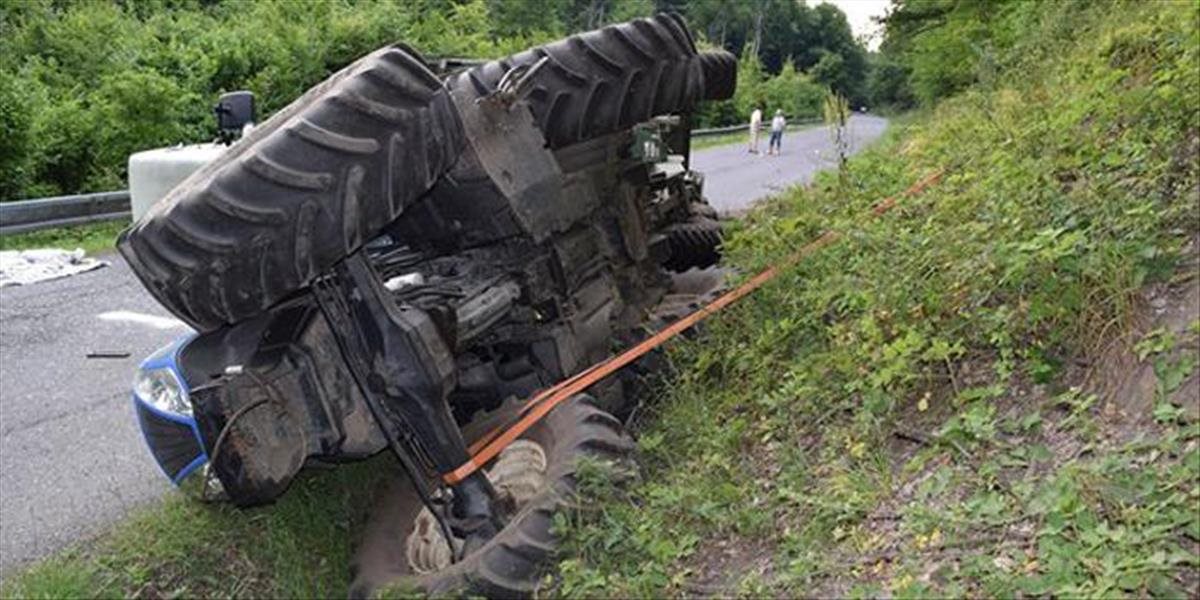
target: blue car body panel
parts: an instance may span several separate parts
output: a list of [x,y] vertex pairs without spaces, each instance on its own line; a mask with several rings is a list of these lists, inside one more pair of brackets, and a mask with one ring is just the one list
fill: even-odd
[[[179,485],[186,477],[205,464],[208,460],[196,421],[192,416],[162,410],[142,399],[135,391],[131,393],[136,417],[148,448],[164,473],[175,485]],[[159,459],[160,452],[147,426],[146,418],[159,419],[186,427],[194,438],[196,446],[196,455],[186,465],[172,473],[170,468]],[[178,363],[181,350],[197,335],[190,332],[145,358],[139,366],[140,370],[168,369],[173,373],[180,385],[185,401],[190,402],[188,384]]]

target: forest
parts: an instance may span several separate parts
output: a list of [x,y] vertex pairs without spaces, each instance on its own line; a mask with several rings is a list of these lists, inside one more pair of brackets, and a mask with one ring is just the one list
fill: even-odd
[[706,107],[698,117],[699,127],[741,122],[755,102],[781,108],[797,118],[817,117],[825,89],[834,88],[857,104],[867,103],[868,59],[863,45],[854,39],[844,14],[832,5],[809,6],[800,0],[270,0],[251,2],[233,0],[31,0],[0,4],[0,201],[125,188],[125,166],[129,153],[151,148],[211,139],[215,132],[210,108],[220,93],[244,88],[257,94],[260,118],[270,114],[336,70],[377,47],[402,40],[429,57],[493,58],[572,33],[662,11],[677,11],[687,18],[705,45],[725,47],[742,57],[741,84],[735,99]]

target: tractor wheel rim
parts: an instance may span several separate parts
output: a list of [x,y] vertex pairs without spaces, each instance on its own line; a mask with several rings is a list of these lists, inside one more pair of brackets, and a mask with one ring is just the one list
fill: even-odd
[[[507,505],[513,507],[513,515],[518,512],[544,488],[546,480],[547,461],[545,452],[541,445],[530,440],[522,439],[513,442],[501,453],[486,474],[498,494],[498,506]],[[447,568],[452,562],[449,547],[434,516],[427,507],[422,507],[415,519],[406,541],[406,556],[410,569],[417,574],[428,574]],[[464,541],[456,536],[452,541],[456,552],[461,552]]]

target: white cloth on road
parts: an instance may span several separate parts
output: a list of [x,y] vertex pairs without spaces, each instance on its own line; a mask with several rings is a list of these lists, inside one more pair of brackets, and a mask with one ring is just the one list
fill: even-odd
[[783,131],[786,126],[786,120],[784,116],[780,115],[776,115],[771,122],[771,132],[779,132]]
[[68,276],[102,267],[108,264],[104,261],[86,257],[83,248],[72,251],[57,249],[35,249],[22,251],[0,251],[0,287],[15,285],[24,285]]

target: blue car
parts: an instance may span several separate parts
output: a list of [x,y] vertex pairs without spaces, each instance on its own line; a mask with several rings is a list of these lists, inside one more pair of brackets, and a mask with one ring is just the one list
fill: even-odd
[[224,496],[220,482],[208,467],[208,458],[203,439],[194,417],[190,399],[190,390],[178,362],[181,350],[197,335],[190,333],[159,349],[142,361],[135,375],[132,396],[135,413],[149,451],[168,479],[189,493],[206,500],[220,500]]

